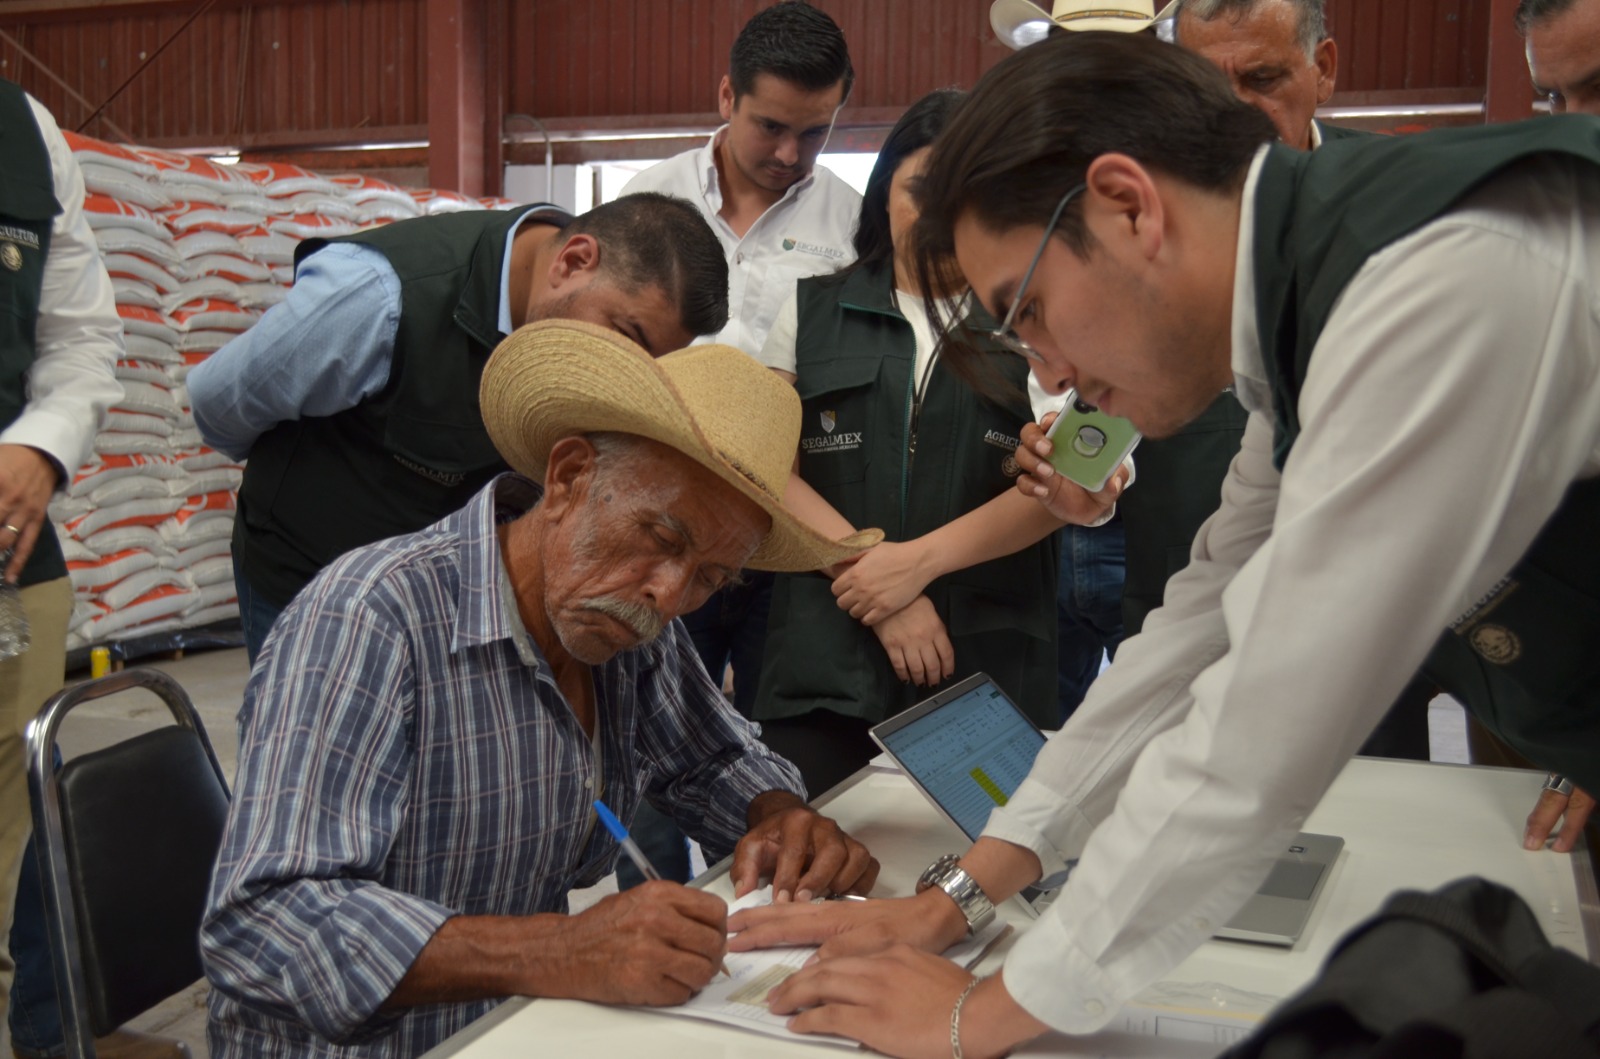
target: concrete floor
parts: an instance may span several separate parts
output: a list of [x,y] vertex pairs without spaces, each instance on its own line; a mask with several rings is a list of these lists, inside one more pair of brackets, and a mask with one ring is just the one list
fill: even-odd
[[[186,689],[197,707],[219,759],[231,782],[237,763],[237,736],[234,721],[249,670],[243,649],[199,651],[177,660],[144,662],[168,673]],[[67,756],[102,747],[165,723],[168,715],[158,699],[140,690],[85,705],[75,712],[64,727],[61,740]],[[136,1029],[188,1041],[197,1059],[208,1057],[205,1041],[206,986],[201,982],[152,1009],[130,1025]],[[1462,763],[1468,761],[1464,716],[1459,705],[1441,695],[1429,709],[1433,759]],[[592,889],[573,893],[572,910],[580,911],[615,890],[614,876]],[[9,1055],[9,1045],[0,1026],[0,1055]]]

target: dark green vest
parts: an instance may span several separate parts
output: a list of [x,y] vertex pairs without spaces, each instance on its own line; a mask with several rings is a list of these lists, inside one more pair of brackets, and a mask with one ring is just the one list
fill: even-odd
[[[1563,154],[1600,166],[1600,121],[1574,116],[1479,129],[1450,130],[1389,140],[1339,142],[1309,156],[1273,147],[1263,169],[1256,197],[1255,264],[1258,322],[1266,370],[1273,384],[1277,431],[1274,459],[1281,469],[1299,432],[1298,399],[1315,345],[1341,292],[1370,256],[1440,216],[1497,173],[1537,154]],[[1588,790],[1600,790],[1600,546],[1600,479],[1576,482],[1523,558],[1479,605],[1443,634],[1424,665],[1424,673],[1468,706],[1476,716],[1534,763],[1567,773]]]
[[1188,565],[1194,538],[1201,525],[1220,505],[1222,484],[1234,456],[1239,451],[1248,414],[1232,393],[1223,393],[1201,416],[1168,438],[1142,440],[1134,455],[1138,480],[1118,501],[1126,536],[1125,573],[1122,606],[1125,639],[1139,633],[1148,614],[1162,604],[1166,582]]
[[[252,587],[271,603],[282,607],[324,566],[351,548],[421,529],[463,506],[492,476],[507,469],[482,424],[478,401],[479,379],[488,357],[502,337],[498,325],[503,255],[508,234],[525,209],[458,213],[403,221],[337,240],[360,243],[384,253],[401,282],[401,312],[388,382],[377,395],[336,415],[281,422],[260,437],[249,453],[233,538],[234,557]],[[327,243],[313,238],[297,248],[297,263]]]
[[[37,354],[36,331],[44,271],[54,218],[63,211],[55,196],[50,156],[23,89],[9,81],[0,80],[0,305],[6,310],[0,313],[0,431],[17,421],[27,402],[27,380]],[[52,521],[46,519],[19,582],[25,586],[64,577],[68,574]],[[62,468],[69,478],[76,468]]]
[[[1024,392],[1026,365],[1018,358],[996,354],[996,365],[1018,396],[1006,406],[981,399],[938,363],[928,384],[912,439],[914,332],[893,301],[891,273],[862,269],[798,282],[797,387],[803,408],[799,475],[856,526],[881,526],[890,540],[907,540],[931,532],[1015,486],[1014,451],[1021,425],[1032,420]],[[788,718],[819,708],[876,721],[899,712],[929,693],[898,681],[877,636],[837,607],[828,578],[818,573],[777,576],[755,716],[759,719]],[[990,674],[1038,724],[1056,725],[1056,537],[1052,535],[1028,549],[936,579],[925,591],[947,627],[956,654],[956,681],[980,669]]]

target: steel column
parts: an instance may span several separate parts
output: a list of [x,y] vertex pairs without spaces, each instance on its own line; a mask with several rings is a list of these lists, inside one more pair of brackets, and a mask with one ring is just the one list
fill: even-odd
[[485,162],[487,31],[485,20],[486,0],[427,0],[427,124],[429,140],[428,180],[432,186],[480,196],[488,193],[490,183]]
[[1486,121],[1492,123],[1522,120],[1533,115],[1533,96],[1529,72],[1526,64],[1525,43],[1515,27],[1514,16],[1518,4],[1517,0],[1490,0],[1490,31],[1486,95],[1485,100]]

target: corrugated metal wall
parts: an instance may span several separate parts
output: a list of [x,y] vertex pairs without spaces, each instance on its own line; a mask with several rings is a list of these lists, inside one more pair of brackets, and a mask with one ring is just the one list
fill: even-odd
[[[231,0],[199,16],[105,111],[111,121],[141,142],[200,145],[251,141],[325,143],[417,137],[426,126],[427,0],[287,0],[247,3]],[[764,0],[508,0],[504,29],[489,44],[506,48],[506,110],[553,120],[709,113],[733,36]],[[969,83],[1006,53],[987,28],[988,0],[816,0],[844,26],[859,76],[851,107],[901,107],[935,86]],[[1329,11],[1341,48],[1341,92],[1483,87],[1487,60],[1489,0],[1330,0]],[[198,3],[151,14],[49,20],[0,14],[0,28],[90,101],[98,105],[183,25]],[[23,83],[71,127],[89,112],[0,39],[0,72]]]
[[1488,0],[1328,0],[1327,13],[1340,53],[1339,90],[1363,92],[1455,88],[1484,88],[1486,81],[1491,6]]
[[[218,6],[182,29],[192,11],[18,24],[0,17],[0,28],[96,106],[105,100],[169,39],[170,43],[104,111],[108,119],[143,142],[225,143],[240,135],[419,126],[425,121],[426,45],[422,30],[423,0],[343,0]],[[50,81],[10,43],[0,39],[0,71],[24,85],[50,107],[64,125],[76,126],[90,110]],[[84,130],[103,136],[105,127]]]
[[[738,28],[766,3],[758,0],[616,0],[600,5],[582,0],[543,0],[536,4],[517,4],[510,20],[512,48],[508,94],[512,110],[553,118],[589,116],[705,113],[714,108],[716,84],[727,69],[727,57]],[[860,107],[904,106],[936,86],[970,83],[1007,53],[993,38],[988,26],[988,0],[816,0],[844,29],[858,77],[850,105]]]

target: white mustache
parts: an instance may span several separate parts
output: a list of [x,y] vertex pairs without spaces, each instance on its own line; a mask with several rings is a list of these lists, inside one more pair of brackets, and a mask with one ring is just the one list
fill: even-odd
[[642,642],[648,642],[658,637],[664,629],[665,622],[655,610],[643,604],[610,597],[596,597],[582,601],[580,608],[598,612],[613,618],[628,626]]

